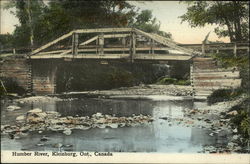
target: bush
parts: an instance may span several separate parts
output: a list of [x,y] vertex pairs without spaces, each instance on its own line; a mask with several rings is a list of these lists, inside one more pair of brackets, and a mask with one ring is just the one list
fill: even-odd
[[178,80],[174,78],[162,77],[158,79],[156,83],[156,84],[160,84],[165,85],[173,84]]
[[[17,82],[12,78],[3,78],[1,79],[8,93],[16,93],[20,95],[26,94],[24,93],[26,92],[25,89],[23,87],[19,86]],[[2,91],[1,89],[1,93],[2,95]]]
[[188,80],[179,80],[174,84],[179,85],[190,85],[192,83]]
[[175,78],[163,77],[162,77],[158,79],[156,83],[156,84],[167,85],[171,84],[178,85],[189,85],[192,83],[188,80],[179,79],[181,80],[179,80]]
[[249,100],[249,96],[248,99],[247,99],[239,104],[236,105],[231,108],[230,111],[235,110],[239,113],[238,114],[232,117],[230,121],[232,122],[235,127],[239,130],[239,132],[244,138],[249,139],[250,135],[250,120],[248,112],[249,104],[250,104]]
[[221,102],[231,100],[235,98],[236,97],[237,97],[243,93],[242,89],[219,89],[217,90],[216,90],[207,98],[208,104],[213,104],[217,102]]

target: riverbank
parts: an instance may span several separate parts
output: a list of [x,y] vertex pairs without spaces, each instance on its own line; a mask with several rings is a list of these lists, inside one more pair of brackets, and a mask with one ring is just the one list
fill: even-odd
[[192,94],[192,88],[191,86],[173,85],[146,85],[142,84],[142,85],[131,87],[123,87],[115,89],[107,90],[83,91],[85,92],[71,92],[63,93],[59,96],[65,95],[69,96],[79,95],[83,95],[94,96],[96,95],[108,97],[112,97],[112,98],[120,96],[126,97],[137,96],[137,98],[139,97],[156,95],[173,96],[191,96]]

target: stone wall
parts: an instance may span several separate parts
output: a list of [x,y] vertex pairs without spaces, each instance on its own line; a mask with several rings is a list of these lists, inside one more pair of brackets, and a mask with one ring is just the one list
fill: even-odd
[[32,66],[32,89],[34,94],[39,95],[53,94],[56,93],[56,75],[58,64],[58,62],[54,60],[32,60],[31,64]]
[[197,57],[193,59],[193,67],[191,70],[191,78],[192,84],[194,88],[195,97],[200,99],[201,98],[205,98],[210,95],[213,91],[219,89],[232,88],[236,88],[241,86],[240,72],[236,69],[238,68],[227,68],[227,69],[220,67],[214,59],[210,58],[207,58]]
[[[18,58],[12,59],[14,58],[10,58],[8,59],[4,59],[1,61],[0,68],[0,75],[1,79],[11,79],[18,84],[18,86],[22,87],[23,89],[27,91],[29,89],[30,83],[30,76],[29,65],[27,60],[23,58]],[[7,85],[6,83],[5,85]]]

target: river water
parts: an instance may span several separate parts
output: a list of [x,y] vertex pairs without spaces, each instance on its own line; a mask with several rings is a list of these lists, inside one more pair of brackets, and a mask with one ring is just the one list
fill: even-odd
[[[204,103],[195,103],[190,100],[177,100],[146,99],[112,98],[114,99],[94,98],[83,98],[79,99],[65,99],[62,101],[35,102],[31,103],[16,104],[22,109],[11,112],[7,112],[6,110],[2,110],[1,117],[1,124],[13,124],[16,117],[34,108],[39,108],[45,111],[56,111],[62,114],[62,116],[90,116],[98,112],[105,114],[120,116],[129,116],[142,114],[145,115],[151,115],[155,121],[144,125],[133,127],[125,127],[114,129],[109,128],[101,129],[97,128],[86,130],[73,130],[72,134],[68,136],[60,132],[56,132],[46,131],[41,133],[35,132],[29,132],[27,136],[22,136],[19,138],[11,139],[6,135],[1,135],[1,146],[2,150],[20,150],[43,151],[56,151],[60,150],[69,151],[88,151],[133,152],[157,152],[180,153],[197,153],[202,152],[204,146],[208,145],[227,144],[226,138],[221,139],[215,136],[209,136],[210,130],[205,128],[198,128],[194,126],[173,123],[171,119],[180,118],[185,118],[183,109],[188,108],[192,108],[198,105],[204,105]],[[39,141],[43,136],[47,136],[49,139],[45,142]],[[58,148],[58,145],[65,145],[64,147]],[[161,117],[167,117],[167,120],[161,119]],[[4,109],[7,105],[3,104]]]

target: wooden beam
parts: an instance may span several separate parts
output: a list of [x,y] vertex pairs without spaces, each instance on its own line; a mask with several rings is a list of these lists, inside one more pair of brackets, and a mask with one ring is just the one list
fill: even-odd
[[77,55],[78,51],[78,34],[76,33],[75,32],[72,36],[72,53],[73,55]]
[[[98,36],[96,36],[92,38],[79,44],[79,46],[82,46],[92,42],[98,38]],[[59,55],[64,55],[69,53],[72,52],[72,49],[65,51]]]
[[204,42],[201,46],[203,56],[205,53],[205,46]]
[[188,55],[183,55],[169,54],[165,55],[167,54],[135,54],[134,59],[135,60],[190,60],[192,57]]
[[98,38],[98,36],[94,36],[96,37],[93,37],[90,39],[79,44],[79,46],[87,45],[88,44],[94,41]]
[[129,36],[131,34],[106,34],[105,33],[104,38],[124,38]]
[[202,54],[200,52],[196,52],[190,49],[184,48],[177,45],[178,44],[174,42],[167,38],[163,37],[160,36],[155,34],[153,35],[142,31],[137,29],[135,29],[133,30],[137,33],[145,36],[156,41],[157,42],[172,48],[176,50],[182,51],[189,55],[193,55],[194,53],[198,54]]
[[135,32],[131,32],[130,41],[130,59],[132,63],[134,60],[134,58],[133,60],[135,53],[136,55],[136,41]]
[[79,29],[74,31],[77,33],[98,33],[113,32],[131,32],[132,30],[132,28],[100,28],[98,29]]
[[41,55],[52,54],[56,54],[61,53],[67,51],[68,51],[68,49],[66,50],[59,50],[51,51],[41,52],[36,55]]
[[98,47],[99,45],[98,50],[98,54],[100,55],[104,55],[104,35],[102,32],[102,34],[98,36]]
[[234,43],[234,47],[233,51],[235,58],[237,55],[237,43]]
[[49,47],[58,42],[67,38],[73,34],[73,31],[70,32],[64,35],[53,41],[48,43],[41,47],[35,50],[30,54],[33,55]]
[[[79,54],[73,57],[73,55],[59,55],[61,54],[55,55],[37,55],[31,56],[31,59],[49,59],[53,58],[55,59],[64,58],[68,58],[87,59],[130,59],[130,54],[126,53],[128,54],[106,54],[102,56],[94,54]],[[155,60],[159,61],[159,60],[163,61],[170,60],[190,60],[191,58],[191,56],[185,55],[167,54],[169,55],[159,54],[135,54],[134,59],[135,60]]]

